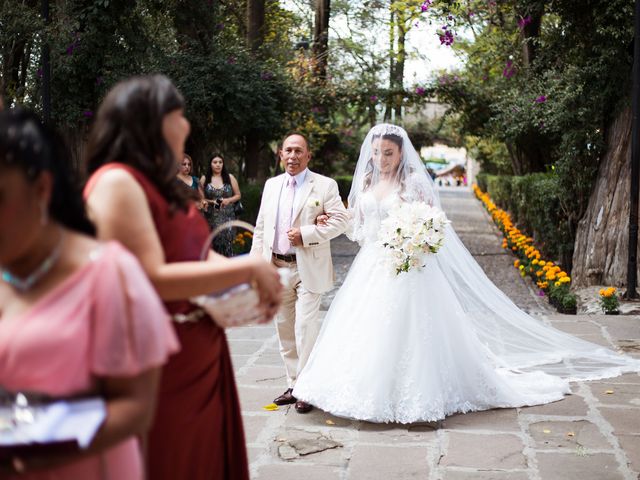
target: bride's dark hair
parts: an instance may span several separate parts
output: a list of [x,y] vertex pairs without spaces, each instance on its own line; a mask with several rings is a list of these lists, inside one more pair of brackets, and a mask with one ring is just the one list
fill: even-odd
[[[385,134],[376,134],[372,135],[371,143],[373,144],[376,140],[388,140],[392,142],[398,146],[400,152],[402,153],[403,149],[403,138],[399,135],[391,133],[387,133]],[[367,163],[365,170],[363,185],[363,191],[366,191],[371,185],[373,175],[375,168],[373,158],[370,158]],[[402,163],[399,168],[403,168]]]

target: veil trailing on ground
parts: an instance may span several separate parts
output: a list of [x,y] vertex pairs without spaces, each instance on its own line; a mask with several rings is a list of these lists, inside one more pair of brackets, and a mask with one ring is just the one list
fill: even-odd
[[[568,380],[591,380],[615,376],[625,372],[640,371],[640,361],[560,331],[532,317],[520,309],[499,289],[492,283],[456,234],[452,225],[447,227],[444,245],[436,255],[437,261],[458,301],[469,327],[487,349],[487,353],[497,367],[515,371],[539,371]],[[371,129],[363,142],[348,199],[349,211],[352,223],[347,234],[352,240],[360,242],[363,237],[364,218],[360,206],[361,195],[369,191],[378,197],[386,195],[383,186],[392,185],[404,201],[424,201],[434,206],[441,206],[436,187],[404,129],[391,124],[380,124]],[[394,156],[393,144],[399,146],[401,155]]]

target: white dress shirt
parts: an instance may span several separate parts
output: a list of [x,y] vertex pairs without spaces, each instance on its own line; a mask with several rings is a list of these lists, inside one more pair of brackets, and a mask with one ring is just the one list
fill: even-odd
[[[299,192],[306,178],[308,169],[306,169],[294,176],[284,173],[285,177],[282,183],[279,200],[278,209],[278,213],[276,219],[276,229],[274,239],[273,252],[280,254],[287,255],[295,254],[296,249],[292,246],[285,252],[280,252],[277,246],[279,235],[280,235],[279,226],[279,218],[282,210],[287,207],[284,204],[284,197],[283,193],[287,187],[289,181],[294,177],[296,182],[294,189],[293,211],[296,211],[296,207],[299,200]],[[292,216],[292,221],[294,220]]]

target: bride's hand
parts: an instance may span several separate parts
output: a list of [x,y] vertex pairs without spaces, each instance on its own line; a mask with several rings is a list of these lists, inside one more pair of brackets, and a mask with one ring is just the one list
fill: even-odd
[[326,226],[330,216],[324,213],[317,217],[315,223],[319,226]]

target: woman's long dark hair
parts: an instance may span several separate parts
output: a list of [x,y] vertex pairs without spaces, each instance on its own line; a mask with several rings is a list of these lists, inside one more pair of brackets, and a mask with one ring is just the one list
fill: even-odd
[[221,177],[223,181],[223,184],[227,184],[231,185],[230,175],[227,170],[224,161],[224,159],[221,154],[217,153],[213,153],[209,162],[206,179],[207,183],[211,182],[213,175],[213,170],[211,166],[211,161],[217,157],[223,160],[223,166],[221,172]]
[[195,199],[195,193],[181,187],[175,180],[178,169],[178,162],[164,138],[162,127],[165,115],[175,110],[184,108],[184,99],[177,89],[167,77],[162,75],[134,77],[120,82],[107,94],[98,111],[89,139],[86,158],[87,171],[91,174],[104,165],[113,162],[128,164],[143,173],[158,189],[168,202],[182,208],[186,208],[191,200]]
[[95,235],[95,228],[87,218],[77,176],[70,166],[70,154],[64,141],[53,129],[43,124],[39,117],[34,113],[22,108],[0,111],[0,169],[16,168],[22,170],[28,180],[35,180],[41,172],[48,171],[53,177],[52,195],[48,210],[49,216],[71,230],[91,235]]

